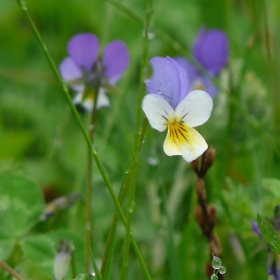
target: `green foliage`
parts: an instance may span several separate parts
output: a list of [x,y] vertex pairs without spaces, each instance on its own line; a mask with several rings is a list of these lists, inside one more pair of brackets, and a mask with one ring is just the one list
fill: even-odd
[[259,230],[260,230],[261,234],[269,244],[273,250],[275,250],[279,255],[280,253],[280,240],[278,235],[275,229],[271,223],[265,219],[259,214],[258,214],[257,218]]
[[94,279],[94,276],[87,274],[80,274],[73,280],[90,280]]
[[53,266],[55,255],[56,254],[55,247],[53,242],[49,237],[45,236],[35,236],[37,237],[32,237],[26,238],[23,242],[21,247],[24,254],[29,261],[41,272],[50,278],[52,278],[53,274]]
[[2,173],[0,176],[0,219],[1,229],[0,227],[1,245],[0,254],[1,258],[7,258],[11,252],[16,241],[16,239],[25,234],[37,223],[44,207],[41,191],[37,184],[25,176],[8,173]]

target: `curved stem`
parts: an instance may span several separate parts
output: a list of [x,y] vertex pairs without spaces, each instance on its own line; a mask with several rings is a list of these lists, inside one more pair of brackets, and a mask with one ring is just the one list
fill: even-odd
[[13,269],[6,263],[2,260],[0,258],[0,266],[4,269],[9,272],[9,274],[13,276],[15,279],[20,280],[25,280],[24,278]]

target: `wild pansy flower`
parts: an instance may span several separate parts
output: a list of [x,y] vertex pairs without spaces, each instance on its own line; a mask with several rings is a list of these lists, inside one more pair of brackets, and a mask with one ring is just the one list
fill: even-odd
[[187,162],[191,162],[202,154],[206,150],[208,146],[204,139],[193,127],[201,125],[209,119],[213,105],[212,98],[205,91],[197,90],[189,92],[189,82],[186,70],[182,67],[172,58],[155,57],[150,60],[153,70],[153,76],[146,84],[148,94],[144,98],[142,104],[142,108],[146,115],[151,126],[155,129],[161,132],[168,128],[168,133],[163,146],[164,151],[168,156],[181,155]]
[[[207,31],[203,28],[198,35],[193,45],[192,49],[192,53],[195,60],[205,68],[210,76],[215,76],[224,68],[227,63],[229,54],[228,47],[228,41],[227,37],[225,33],[218,29],[211,29]],[[197,89],[203,89],[213,97],[218,91],[216,87],[212,82],[210,77],[202,73],[187,59],[183,57],[175,57],[176,61],[187,70],[189,76],[190,82],[190,86],[192,90]]]
[[113,41],[105,47],[100,57],[98,56],[99,42],[96,36],[90,33],[81,33],[72,37],[68,43],[67,48],[68,56],[61,63],[59,69],[63,79],[77,94],[72,101],[76,104],[81,102],[88,111],[92,110],[95,91],[95,85],[100,84],[97,103],[97,108],[110,105],[109,100],[105,93],[105,88],[109,86],[114,86],[120,78],[123,72],[127,68],[129,61],[129,54],[125,45],[122,41],[118,40]]

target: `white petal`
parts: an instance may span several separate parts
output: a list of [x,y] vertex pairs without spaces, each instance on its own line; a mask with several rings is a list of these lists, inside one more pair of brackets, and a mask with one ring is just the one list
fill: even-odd
[[[88,113],[91,113],[93,108],[93,98],[91,95],[87,98],[84,100],[82,100],[83,94],[83,92],[79,92],[73,99],[73,103],[76,105],[77,104],[81,104]],[[99,109],[102,107],[110,107],[110,103],[109,99],[106,94],[105,89],[101,88],[100,87],[97,104],[97,109]]]
[[209,118],[213,107],[213,103],[212,99],[209,94],[204,91],[200,90],[196,90],[191,92],[180,102],[175,111],[176,119],[179,123],[183,118],[184,124],[185,122],[188,126],[195,127],[201,125],[206,122]]
[[88,98],[84,100],[81,104],[88,113],[91,113],[93,108],[93,99],[89,98]]
[[191,141],[190,145],[186,145],[182,146],[182,157],[188,162],[190,162],[196,159],[204,153],[208,147],[208,145],[204,139],[195,129],[191,128],[192,130],[192,132],[188,131],[191,133],[192,143]]
[[110,107],[110,103],[109,99],[106,94],[106,92],[104,88],[100,88],[98,96],[97,105],[97,109],[100,109],[102,107]]
[[82,101],[83,92],[81,92],[83,91],[79,92],[74,96],[73,100],[72,100],[75,105],[80,104]]
[[169,156],[178,155],[182,155],[187,162],[191,162],[197,158],[206,150],[208,146],[203,137],[193,128],[183,124],[176,123],[173,127],[169,125],[168,134],[165,140],[164,145],[164,149],[165,153]]
[[173,122],[174,118],[174,110],[168,102],[158,95],[154,94],[149,94],[144,97],[142,104],[142,108],[146,115],[148,119],[151,126],[155,129],[161,132],[165,130],[167,126],[167,121]]

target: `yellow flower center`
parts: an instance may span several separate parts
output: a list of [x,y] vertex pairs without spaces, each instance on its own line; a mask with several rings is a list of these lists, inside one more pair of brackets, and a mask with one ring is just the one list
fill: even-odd
[[177,122],[175,119],[172,123],[168,123],[168,136],[166,136],[171,138],[171,139],[175,144],[180,143],[189,142],[188,138],[189,138],[188,128],[189,128],[188,126],[181,121],[182,122]]
[[195,82],[193,84],[193,90],[205,90],[205,87],[202,81],[200,80],[195,80]]

